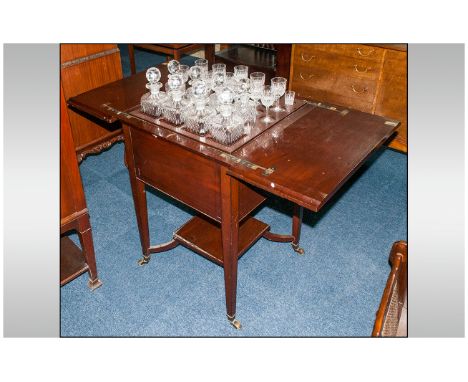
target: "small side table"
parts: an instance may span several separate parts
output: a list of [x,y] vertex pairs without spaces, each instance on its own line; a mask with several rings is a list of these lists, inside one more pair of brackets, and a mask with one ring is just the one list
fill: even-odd
[[132,75],[136,73],[135,58],[134,53],[134,49],[138,49],[156,53],[162,53],[168,55],[173,56],[175,60],[180,60],[181,56],[185,54],[191,53],[199,50],[204,49],[206,58],[211,65],[214,61],[214,44],[128,44],[131,71]]

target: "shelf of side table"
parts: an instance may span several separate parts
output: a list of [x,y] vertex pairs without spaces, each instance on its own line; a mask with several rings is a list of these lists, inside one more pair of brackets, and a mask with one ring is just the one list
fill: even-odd
[[[195,252],[211,260],[219,265],[223,266],[223,255],[221,226],[217,223],[200,216],[196,216],[180,228],[174,234],[174,239]],[[249,217],[239,224],[238,257],[242,256],[269,228],[268,225],[252,217]]]
[[85,261],[82,251],[76,246],[70,238],[65,236],[60,239],[60,286],[64,285],[88,270],[88,266]]

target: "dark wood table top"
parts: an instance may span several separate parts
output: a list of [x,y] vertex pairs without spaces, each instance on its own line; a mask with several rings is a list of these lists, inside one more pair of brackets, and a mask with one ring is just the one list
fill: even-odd
[[156,44],[150,44],[153,45],[157,45],[173,49],[178,49],[189,46],[190,45],[195,45],[193,44],[187,44],[189,43],[181,44],[171,44],[160,43]]
[[[395,131],[399,123],[382,117],[340,107],[296,100],[295,110],[278,117],[279,121],[263,129],[259,134],[237,146],[235,150],[223,149],[222,145],[212,145],[175,129],[163,121],[138,118],[133,111],[138,107],[142,94],[147,93],[145,72],[134,75],[72,98],[68,101],[69,105],[108,122],[119,120],[135,128],[142,130],[223,164],[229,168],[230,175],[296,203],[313,211],[318,211],[375,150],[379,148]],[[166,65],[161,65],[163,83],[167,77]]]
[[263,133],[258,138],[239,149],[234,154],[246,160],[265,168],[275,168],[268,178],[257,171],[249,171],[240,165],[234,165],[235,169],[231,170],[232,175],[275,194],[282,196],[314,211],[318,211],[371,154],[391,136],[398,123],[381,117],[357,111],[340,108],[330,109],[321,104],[307,104]]

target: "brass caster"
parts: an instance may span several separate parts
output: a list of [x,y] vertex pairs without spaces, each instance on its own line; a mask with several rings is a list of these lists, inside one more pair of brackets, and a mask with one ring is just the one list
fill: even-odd
[[89,287],[91,291],[93,291],[98,288],[102,285],[102,282],[98,279],[94,280],[89,279],[88,282],[88,287]]
[[229,323],[237,330],[240,330],[242,327],[240,321],[234,318],[231,318],[228,316]]
[[298,253],[300,255],[304,255],[305,252],[303,248],[299,247],[299,245],[297,244],[291,244],[294,251]]
[[143,256],[142,258],[138,260],[138,265],[141,266],[148,264],[150,259],[150,256],[146,257],[147,256]]

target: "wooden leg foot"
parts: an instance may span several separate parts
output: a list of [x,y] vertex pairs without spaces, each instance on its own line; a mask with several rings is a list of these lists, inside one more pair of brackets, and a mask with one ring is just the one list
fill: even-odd
[[98,288],[102,285],[102,282],[98,279],[97,278],[94,280],[89,279],[88,282],[88,287],[89,287],[91,291],[93,291]]
[[227,316],[229,322],[236,330],[240,330],[242,328],[241,324],[239,320],[235,319],[235,317],[233,317]]
[[143,256],[142,258],[138,260],[138,265],[141,266],[145,265],[149,263],[151,257],[149,256]]
[[305,252],[303,248],[299,247],[299,245],[297,244],[291,243],[293,244],[291,244],[294,251],[296,252],[300,255],[304,255]]

